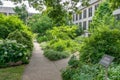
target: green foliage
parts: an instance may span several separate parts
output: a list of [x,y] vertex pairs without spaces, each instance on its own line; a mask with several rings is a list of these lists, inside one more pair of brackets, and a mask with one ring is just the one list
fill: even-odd
[[64,51],[66,47],[66,41],[62,40],[54,41],[56,40],[51,40],[48,44],[47,48],[54,49],[52,50],[59,51]]
[[48,40],[47,36],[41,36],[37,38],[37,40],[39,43],[43,42],[48,41]]
[[80,60],[81,58],[81,61],[89,63],[89,62],[92,63],[98,63],[101,57],[105,54],[107,54],[115,57],[114,61],[117,63],[120,63],[119,60],[120,62],[119,56],[120,58],[120,30],[116,29],[110,29],[107,27],[101,27],[103,28],[99,28],[99,30],[98,30],[91,35],[88,39],[86,39],[82,46],[80,51],[81,55]]
[[3,38],[4,39],[8,36],[9,32],[8,28],[6,26],[2,25],[0,25],[0,38]]
[[75,68],[77,68],[79,65],[79,61],[75,55],[73,55],[69,61],[68,63],[70,67]]
[[22,61],[22,63],[27,63],[28,61],[29,55],[31,54],[28,54],[28,52],[26,48],[27,47],[23,45],[16,42],[17,41],[4,40],[2,41],[0,41],[0,67],[5,66],[6,64],[6,66],[11,64],[9,63],[13,63],[11,62],[15,63],[19,61]]
[[77,26],[76,35],[79,36],[83,34],[84,32],[84,31],[81,26]]
[[75,41],[76,42],[80,44],[84,41],[85,37],[81,36],[79,36],[74,39]]
[[39,36],[44,36],[47,29],[48,30],[52,28],[52,21],[47,15],[43,15],[37,14],[35,15],[33,15],[33,16],[29,18],[28,22],[28,26],[31,27],[32,31],[39,34],[37,35]]
[[109,79],[112,80],[119,80],[120,78],[120,71],[119,73],[120,69],[120,65],[116,65],[114,66],[110,68],[109,68],[108,72],[109,70],[108,76],[109,74]]
[[[43,48],[46,50],[51,49],[55,51],[57,51],[61,53],[63,53],[65,51],[72,53],[78,51],[79,49],[79,44],[73,40],[71,39],[74,39],[76,36],[76,28],[77,30],[76,26],[61,26],[59,27],[53,27],[53,29],[52,30],[48,30],[47,33],[47,39],[51,41],[46,42],[48,43],[47,44],[46,48]],[[57,55],[56,54],[52,54],[53,57]],[[59,59],[61,59],[60,57]],[[49,54],[50,56],[50,53]]]
[[49,41],[48,45],[47,45],[46,49],[52,49],[56,51],[70,51],[71,53],[75,52],[79,50],[79,44],[74,41],[70,39],[66,40],[58,39],[60,40],[53,40]]
[[25,31],[30,31],[28,27],[24,25],[22,21],[15,16],[7,16],[0,14],[0,30],[1,34],[0,32],[0,38],[4,38],[3,39],[7,38],[8,34],[16,30]]
[[51,50],[45,50],[44,55],[49,59],[55,61],[53,60],[57,60],[65,58],[69,56],[69,53],[67,52],[62,52]]
[[47,46],[47,42],[43,42],[41,43],[40,44],[41,48],[44,50],[45,50]]
[[[69,19],[69,14],[68,16],[67,11],[65,11],[63,7],[58,3],[59,4],[53,5],[55,6],[51,6],[50,5],[51,9],[47,9],[47,11],[46,11],[48,15],[53,21],[54,26],[59,26],[64,25],[62,24],[68,25],[70,20]],[[43,12],[43,14],[44,14],[44,13]]]
[[120,6],[120,0],[109,0],[112,8],[114,9],[118,9]]
[[19,7],[20,6],[15,7],[14,10],[21,20],[26,24],[27,23],[28,13],[25,5],[23,3],[23,5]]
[[[82,65],[76,68],[68,67],[64,70],[63,69],[62,74],[63,80],[104,80],[105,77],[104,76],[105,71],[104,68],[97,64],[93,65],[89,65],[83,64]],[[120,68],[120,65],[116,65],[114,64],[108,68],[108,79],[111,80],[119,80],[120,79],[119,75],[120,76],[119,72]]]
[[66,67],[66,69],[62,71],[62,76],[63,80],[72,80],[73,73],[74,75],[76,73],[76,69],[68,67],[67,69]]
[[26,32],[22,31],[19,31],[17,30],[9,34],[7,38],[11,40],[16,40],[17,42],[27,46],[27,50],[28,49],[31,51],[33,47],[32,38],[32,36]]
[[112,14],[113,11],[112,10],[110,7],[110,5],[107,1],[103,1],[99,6],[96,12],[95,11],[95,15],[93,17],[92,22],[90,27],[92,28],[90,29],[95,29],[101,26],[102,25],[108,25],[113,26],[114,25],[116,20],[115,19]]
[[49,30],[46,32],[48,37],[51,39],[61,39],[65,40],[70,39],[74,39],[76,37],[76,33],[77,27],[75,26],[62,26],[58,27],[53,27],[53,29],[51,30]]

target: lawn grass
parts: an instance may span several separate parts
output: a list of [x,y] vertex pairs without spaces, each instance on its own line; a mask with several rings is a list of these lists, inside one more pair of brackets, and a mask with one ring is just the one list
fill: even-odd
[[24,69],[25,66],[23,64],[22,66],[18,66],[14,67],[4,68],[0,69],[0,80],[22,80],[22,76]]

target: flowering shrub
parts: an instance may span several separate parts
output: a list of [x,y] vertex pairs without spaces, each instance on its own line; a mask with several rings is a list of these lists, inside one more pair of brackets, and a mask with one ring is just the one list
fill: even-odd
[[32,36],[26,32],[16,30],[16,31],[13,32],[8,35],[7,39],[14,40],[18,41],[17,42],[27,46],[27,49],[31,51],[32,51],[33,45],[32,40]]
[[15,63],[21,61],[21,63],[28,63],[28,59],[30,54],[27,53],[27,51],[26,46],[23,45],[16,42],[17,41],[5,40],[1,40],[0,43],[0,67],[5,66],[5,65],[8,66],[11,64],[9,63]]

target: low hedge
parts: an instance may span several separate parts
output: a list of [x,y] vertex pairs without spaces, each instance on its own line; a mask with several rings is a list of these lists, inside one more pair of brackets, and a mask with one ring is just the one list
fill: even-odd
[[45,49],[44,54],[48,59],[52,60],[52,61],[61,59],[66,58],[69,56],[69,52],[62,52],[51,50],[46,50]]

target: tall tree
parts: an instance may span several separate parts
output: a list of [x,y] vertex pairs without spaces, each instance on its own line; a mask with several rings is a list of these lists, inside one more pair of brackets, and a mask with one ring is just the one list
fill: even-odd
[[[70,16],[73,11],[77,11],[78,9],[78,7],[76,5],[79,3],[77,2],[81,2],[84,4],[82,5],[87,5],[87,2],[90,0],[28,0],[29,4],[36,8],[36,9],[40,10],[44,8],[46,5],[46,9],[45,13],[46,11],[48,15],[51,19],[52,17],[53,23],[56,25],[54,26],[59,26],[65,24],[69,24],[71,17],[72,16]],[[17,2],[22,2],[22,0],[11,0]]]
[[114,10],[115,9],[120,7],[120,0],[109,0],[111,4],[111,6]]
[[28,13],[28,12],[25,5],[23,4],[22,6],[18,6],[14,8],[14,10],[21,20],[26,24],[27,23]]

